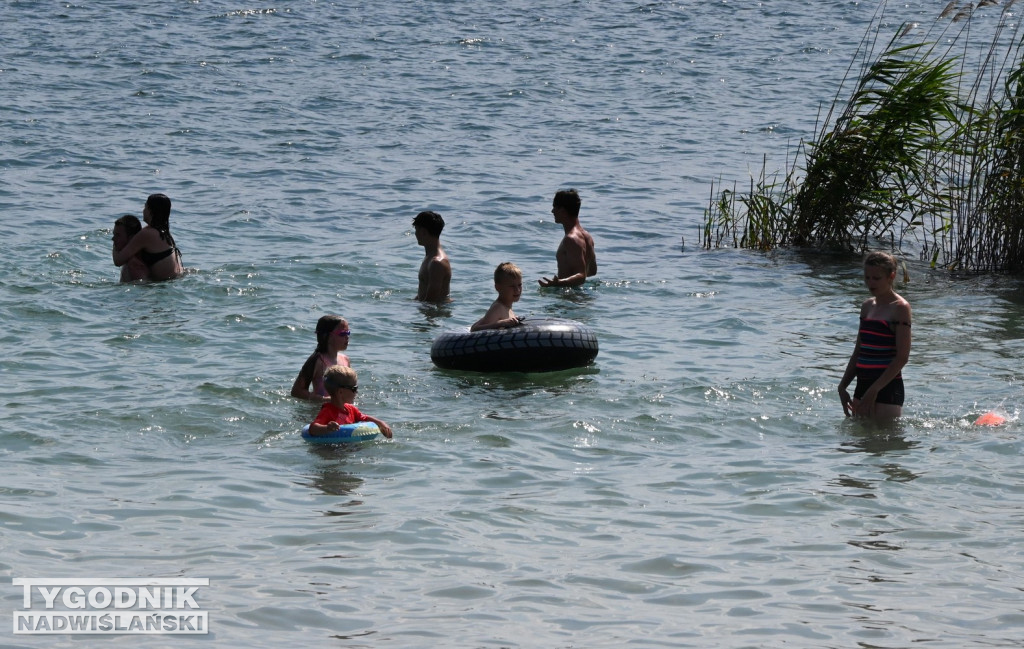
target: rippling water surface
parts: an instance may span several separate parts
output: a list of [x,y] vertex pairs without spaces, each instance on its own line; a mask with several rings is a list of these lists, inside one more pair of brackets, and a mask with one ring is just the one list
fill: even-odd
[[[1011,647],[1024,641],[1022,536],[1024,488],[1019,422],[1024,293],[1013,279],[955,279],[910,263],[911,282],[900,289],[916,311],[905,419],[887,430],[845,421],[834,390],[851,350],[863,288],[857,258],[800,252],[701,251],[697,239],[711,180],[746,182],[748,170],[784,165],[787,146],[812,134],[819,105],[830,103],[876,7],[856,2],[459,2],[234,4],[223,2],[6,2],[0,12],[0,282],[2,409],[0,416],[0,572],[5,576],[0,646],[278,647],[291,642],[356,647]],[[210,612],[210,636],[25,636],[6,632],[22,597],[12,577],[209,577],[199,599]],[[428,347],[440,330],[472,323],[492,301],[491,269],[505,259],[523,267],[527,285],[517,313],[573,318],[596,330],[602,351],[589,369],[540,375],[479,375],[434,369]],[[288,397],[291,380],[315,344],[315,319],[331,311],[349,317],[361,409],[393,424],[396,438],[347,449],[309,447],[297,435],[316,408]],[[112,222],[158,190],[173,197],[172,228],[190,272],[180,281],[120,286],[109,253]],[[540,291],[532,279],[551,273],[560,232],[548,213],[554,190],[570,185],[583,194],[582,221],[597,241],[601,273],[581,291]],[[434,308],[413,301],[419,260],[410,219],[423,208],[444,214],[455,302]],[[886,30],[906,19],[931,23],[941,8],[915,1],[894,9]],[[979,429],[970,422],[993,407],[1011,416],[1003,428]]]

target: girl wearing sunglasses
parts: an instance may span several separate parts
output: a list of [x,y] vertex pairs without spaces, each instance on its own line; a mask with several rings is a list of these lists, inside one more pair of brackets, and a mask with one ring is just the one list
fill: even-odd
[[320,318],[316,326],[317,347],[304,363],[291,388],[291,395],[297,398],[321,401],[329,401],[330,397],[324,383],[324,372],[328,368],[336,365],[350,367],[349,358],[342,352],[347,349],[351,332],[345,319],[336,315],[326,315]]

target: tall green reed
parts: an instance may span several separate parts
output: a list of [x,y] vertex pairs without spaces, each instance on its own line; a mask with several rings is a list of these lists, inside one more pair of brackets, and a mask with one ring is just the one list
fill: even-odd
[[975,271],[1024,272],[1024,62],[1018,24],[1007,17],[1014,0],[1007,3],[974,67],[966,62],[976,55],[971,25],[977,9],[996,3],[984,0],[975,5],[950,2],[921,40],[907,44],[907,36],[922,31],[915,25],[904,26],[875,56],[884,2],[864,38],[843,85],[857,69],[849,99],[840,102],[841,87],[811,142],[798,144],[784,174],[767,175],[767,159],[745,193],[712,187],[702,240],[707,249],[724,245],[764,250],[795,245],[858,250],[886,244],[905,254],[914,252],[934,266]]

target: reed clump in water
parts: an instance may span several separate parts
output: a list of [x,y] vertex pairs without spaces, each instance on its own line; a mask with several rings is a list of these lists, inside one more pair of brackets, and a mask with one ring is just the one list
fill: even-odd
[[884,240],[905,255],[909,248],[934,266],[974,271],[1024,272],[1024,43],[1008,12],[1015,0],[1005,4],[975,67],[967,66],[973,33],[970,27],[978,9],[997,4],[992,0],[960,6],[955,1],[946,6],[932,30],[921,42],[906,43],[908,35],[919,32],[916,25],[904,26],[875,57],[871,34],[877,34],[884,2],[859,51],[859,74],[848,100],[840,103],[838,94],[811,142],[799,144],[784,176],[766,174],[767,161],[746,192],[712,187],[704,224],[703,243],[706,248],[729,246],[765,250],[795,245],[860,250]]

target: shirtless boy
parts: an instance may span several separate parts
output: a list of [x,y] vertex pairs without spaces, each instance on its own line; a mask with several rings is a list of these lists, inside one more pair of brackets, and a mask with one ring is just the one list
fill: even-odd
[[494,272],[494,285],[499,297],[492,304],[484,316],[471,326],[470,331],[511,327],[517,326],[521,323],[521,319],[515,315],[511,306],[520,299],[522,292],[522,272],[516,265],[510,262],[504,262],[499,264]]
[[556,252],[557,274],[551,278],[544,277],[537,281],[541,287],[576,286],[583,284],[587,278],[597,274],[597,264],[593,238],[579,223],[580,197],[575,189],[557,191],[553,200],[552,212],[555,221],[564,227],[564,236]]
[[425,248],[425,256],[421,264],[418,275],[418,291],[415,299],[430,302],[449,302],[451,271],[449,258],[440,245],[439,237],[444,226],[444,220],[437,212],[425,211],[418,214],[413,221],[417,243]]

